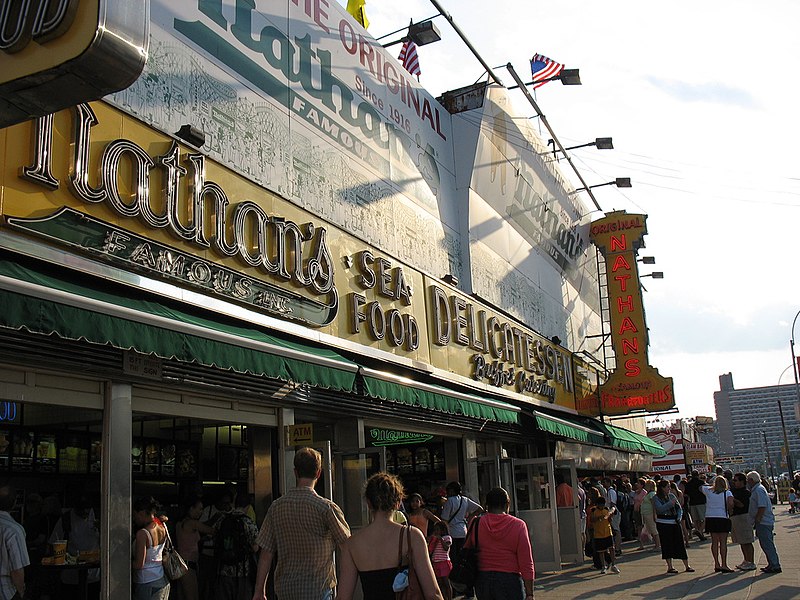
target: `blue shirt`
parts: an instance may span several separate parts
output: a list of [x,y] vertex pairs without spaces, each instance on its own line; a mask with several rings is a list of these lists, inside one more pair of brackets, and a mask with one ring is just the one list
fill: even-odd
[[13,597],[17,590],[11,580],[11,572],[21,569],[30,564],[25,539],[25,532],[22,526],[14,520],[8,512],[0,510],[0,599],[7,600]]
[[749,516],[754,522],[758,509],[763,507],[765,509],[762,517],[761,524],[769,526],[774,526],[774,516],[771,501],[767,492],[763,485],[758,484],[749,491],[751,492],[749,508]]

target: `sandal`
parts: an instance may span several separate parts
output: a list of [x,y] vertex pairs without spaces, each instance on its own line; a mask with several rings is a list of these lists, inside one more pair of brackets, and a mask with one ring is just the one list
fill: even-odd
[[677,574],[678,572],[678,570],[674,568],[671,568],[667,570],[668,575],[669,574]]
[[690,572],[688,573],[695,572],[695,569],[691,567],[686,567],[685,570],[685,572]]

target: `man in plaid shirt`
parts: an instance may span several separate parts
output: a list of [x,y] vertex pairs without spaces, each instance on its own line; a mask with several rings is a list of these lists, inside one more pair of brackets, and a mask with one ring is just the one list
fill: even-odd
[[272,504],[263,523],[256,542],[261,548],[258,563],[257,576],[253,600],[266,600],[265,587],[273,559],[277,554],[278,560],[275,575],[275,594],[281,600],[329,600],[336,583],[333,556],[336,545],[340,546],[351,534],[340,507],[319,495],[313,489],[321,474],[322,454],[311,448],[301,448],[295,455],[293,464],[298,485]]
[[16,496],[16,489],[8,483],[0,483],[0,600],[21,600],[24,594],[25,587],[24,580],[24,568],[29,565],[29,559],[26,544],[25,532],[21,525],[14,520],[8,512],[14,508]]

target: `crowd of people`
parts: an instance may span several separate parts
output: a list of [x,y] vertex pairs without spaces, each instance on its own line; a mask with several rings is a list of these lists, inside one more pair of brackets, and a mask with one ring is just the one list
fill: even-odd
[[[678,573],[672,561],[679,560],[683,562],[685,572],[694,572],[688,561],[687,550],[695,534],[702,542],[711,537],[710,549],[714,563],[715,572],[728,573],[735,572],[728,564],[728,538],[740,546],[743,559],[735,568],[744,571],[756,570],[753,541],[757,538],[768,562],[761,570],[766,573],[781,573],[781,566],[774,542],[774,513],[766,482],[757,472],[735,473],[720,468],[706,479],[706,475],[693,470],[687,479],[678,475],[669,480],[656,475],[651,478],[639,478],[632,483],[625,475],[616,480],[587,478],[579,486],[579,509],[585,526],[586,554],[593,557],[594,566],[602,572],[620,573],[616,560],[622,553],[619,541],[638,540],[641,551],[652,543],[652,551],[659,552],[666,563],[668,575]],[[800,477],[796,477],[796,484],[800,489]]]
[[[366,482],[363,498],[371,514],[368,525],[352,533],[339,506],[314,491],[322,470],[321,454],[309,447],[296,451],[294,465],[297,485],[273,503],[259,529],[248,494],[226,487],[212,505],[196,494],[184,501],[180,515],[170,521],[153,497],[133,499],[132,597],[138,600],[239,600],[294,599],[351,600],[359,581],[365,598],[373,600],[404,598],[450,600],[457,594],[482,600],[526,600],[533,597],[534,563],[527,525],[509,513],[510,499],[507,490],[497,487],[487,493],[484,507],[462,493],[461,483],[453,481],[426,500],[418,493],[407,495],[399,478],[381,471]],[[584,478],[575,488],[559,476],[554,494],[557,507],[578,507],[587,554],[601,573],[619,573],[623,541],[638,541],[640,549],[660,552],[669,575],[679,572],[674,561],[682,562],[684,572],[693,573],[687,551],[696,535],[703,542],[709,537],[715,572],[753,571],[756,538],[767,560],[764,573],[782,572],[774,541],[774,515],[770,494],[758,472],[734,473],[720,469],[711,476],[693,471],[688,477],[660,478]],[[66,512],[51,506],[35,493],[26,498],[24,523],[18,523],[9,515],[18,496],[12,485],[0,483],[0,599],[78,598],[76,573],[64,570],[58,582],[49,581],[36,569],[55,540],[67,540],[67,553],[98,552],[99,530],[89,498],[81,495]],[[455,561],[478,547],[475,584],[455,589],[449,577]],[[172,545],[187,563],[189,572],[171,583],[162,565],[168,548]],[[793,480],[788,512],[797,513],[800,500],[800,475]],[[728,537],[741,548],[742,561],[731,569],[728,558]],[[89,599],[100,595],[97,569],[88,572]],[[339,550],[338,580],[333,555]]]

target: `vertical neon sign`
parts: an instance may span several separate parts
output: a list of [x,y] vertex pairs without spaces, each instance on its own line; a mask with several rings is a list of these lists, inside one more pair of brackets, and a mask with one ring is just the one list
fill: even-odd
[[667,410],[675,406],[672,379],[661,376],[655,368],[650,365],[647,351],[649,343],[636,256],[638,249],[644,246],[643,238],[646,233],[646,215],[628,214],[623,211],[616,211],[593,223],[590,230],[591,238],[605,259],[612,343],[616,360],[616,367],[604,384],[600,386],[601,414],[612,415],[626,414],[633,411],[656,411]]

